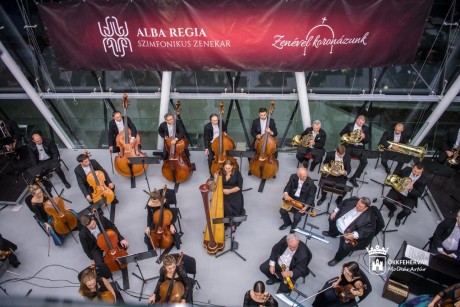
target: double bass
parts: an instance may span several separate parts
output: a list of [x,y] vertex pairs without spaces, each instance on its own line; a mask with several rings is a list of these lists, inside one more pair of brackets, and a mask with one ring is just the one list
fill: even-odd
[[44,186],[42,182],[37,178],[35,180],[37,184],[41,189],[45,195],[49,199],[43,202],[43,208],[48,215],[52,217],[52,224],[55,232],[61,235],[65,235],[71,231],[76,227],[78,222],[77,217],[67,210],[63,199],[59,197],[52,197]]
[[165,146],[168,152],[168,158],[164,162],[162,168],[162,173],[165,179],[177,183],[181,183],[186,181],[191,176],[192,172],[192,167],[190,162],[186,154],[186,150],[189,144],[186,138],[182,138],[173,144],[173,141],[176,137],[176,132],[177,118],[180,113],[180,101],[177,101],[176,104],[175,114],[174,118],[173,135],[169,135],[169,137],[165,139]]
[[115,260],[120,257],[127,256],[128,254],[124,249],[119,247],[119,239],[117,233],[111,229],[105,230],[102,224],[96,209],[93,209],[93,213],[100,228],[101,233],[97,236],[97,244],[104,252],[104,262],[109,268],[111,272],[117,271],[126,268],[128,264],[120,264]]
[[129,103],[128,99],[128,95],[125,93],[122,98],[123,118],[124,130],[118,133],[116,139],[116,143],[120,150],[119,154],[115,158],[115,169],[121,176],[130,177],[134,178],[136,176],[141,175],[148,166],[148,164],[132,164],[128,158],[133,157],[147,157],[147,154],[141,151],[139,147],[141,140],[138,132],[135,139],[132,143],[130,139],[131,132],[128,126],[127,115],[127,111]]
[[175,276],[177,272],[178,266],[182,265],[183,253],[181,252],[178,259],[176,263],[176,267],[172,275],[172,278],[168,281],[164,281],[160,286],[159,290],[159,294],[160,298],[159,303],[180,303],[185,292],[184,285],[180,282],[175,280]]
[[234,150],[236,147],[235,142],[227,135],[223,135],[223,122],[222,118],[224,113],[224,106],[223,102],[220,103],[219,122],[219,137],[214,140],[211,144],[211,148],[214,153],[214,157],[212,161],[211,168],[211,174],[214,174],[217,170],[221,168],[223,164],[226,160],[231,160],[235,168],[238,170],[239,166],[235,158],[227,155],[227,150]]
[[173,214],[170,209],[165,209],[164,207],[166,191],[168,190],[166,184],[163,189],[162,195],[160,200],[161,204],[160,209],[155,212],[153,216],[153,221],[155,225],[155,229],[151,230],[150,237],[152,245],[157,248],[165,249],[170,247],[174,242],[174,238],[170,230],[169,226],[173,218]]
[[[113,190],[108,187],[105,183],[106,180],[104,172],[99,170],[95,171],[91,162],[91,160],[89,164],[91,170],[88,174],[86,178],[87,182],[91,186],[92,190],[91,196],[93,203],[97,203],[102,199],[104,199],[104,204],[108,204],[112,203],[115,197]],[[84,152],[89,158],[90,156],[89,151],[85,150]]]
[[[256,152],[254,158],[250,160],[250,172],[254,175],[260,178],[265,179],[269,179],[275,177],[278,170],[279,163],[275,156],[277,150],[277,146],[275,138],[271,135],[269,133],[265,132],[262,137],[256,140],[254,145]],[[271,116],[274,110],[275,102],[272,100],[267,120],[267,127],[270,122]]]

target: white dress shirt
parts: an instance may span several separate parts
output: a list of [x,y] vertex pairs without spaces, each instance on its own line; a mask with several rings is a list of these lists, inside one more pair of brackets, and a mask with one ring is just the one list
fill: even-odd
[[[356,208],[354,208],[348,212],[338,219],[337,219],[336,223],[337,229],[338,229],[340,233],[344,234],[345,230],[347,230],[348,226],[356,220],[362,213],[357,211]],[[359,238],[359,234],[355,231],[352,233],[356,240],[357,239]],[[335,212],[337,212],[340,210],[336,207]]]
[[267,126],[267,119],[264,120],[260,119],[261,133],[262,135],[265,134],[265,130]]
[[213,131],[213,137],[211,142],[215,140],[215,139],[219,137],[220,133],[219,126],[217,125],[212,125]]
[[51,157],[47,155],[47,154],[44,149],[43,144],[38,145],[37,143],[36,145],[39,155],[39,161],[42,161],[50,159]]
[[[445,239],[442,243],[442,248],[438,248],[439,252],[443,251],[443,248],[447,251],[455,252],[458,248],[460,237],[460,228],[457,223],[449,237]],[[455,254],[453,252],[452,255],[453,257],[457,258]]]

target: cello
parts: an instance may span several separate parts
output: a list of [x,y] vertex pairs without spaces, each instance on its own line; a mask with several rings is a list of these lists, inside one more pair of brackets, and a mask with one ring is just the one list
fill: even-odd
[[[256,152],[254,158],[250,160],[250,172],[254,175],[260,178],[265,179],[269,179],[275,177],[278,170],[279,163],[275,156],[277,150],[277,146],[275,138],[271,135],[269,133],[265,132],[263,136],[255,141],[254,145]],[[275,102],[272,100],[267,120],[267,127],[270,122],[271,116],[274,110]]]
[[172,275],[172,277],[169,281],[165,281],[160,285],[159,294],[160,298],[159,303],[180,303],[184,294],[185,290],[184,285],[180,282],[174,279],[177,273],[177,269],[181,264],[182,266],[183,252],[181,252],[178,259],[176,263],[176,267]]
[[133,157],[147,157],[147,154],[141,151],[139,147],[141,140],[139,134],[137,134],[135,140],[132,142],[130,142],[130,138],[131,132],[128,126],[127,115],[127,110],[129,103],[128,99],[128,95],[125,93],[122,98],[123,118],[124,130],[118,133],[116,139],[116,143],[120,150],[119,154],[115,158],[115,169],[121,176],[130,177],[134,178],[136,176],[141,175],[148,166],[148,164],[137,164],[135,165],[130,162],[128,158]]
[[90,267],[90,270],[92,270],[96,276],[96,289],[97,295],[92,300],[92,302],[114,303],[116,303],[116,298],[112,292],[108,290],[106,291],[99,291],[99,286],[97,282],[97,272],[94,264],[93,263]]
[[52,224],[55,232],[61,235],[65,235],[71,231],[76,227],[78,222],[77,217],[68,211],[62,198],[58,197],[52,197],[44,186],[42,182],[37,178],[35,180],[36,182],[48,199],[43,201],[43,208],[48,215],[52,217]]
[[[88,174],[86,178],[88,183],[92,188],[92,192],[91,196],[93,203],[97,203],[102,199],[104,199],[104,204],[108,204],[112,203],[115,197],[113,190],[108,187],[105,183],[106,179],[104,173],[99,170],[95,171],[92,165],[91,160],[89,164],[91,170]],[[84,152],[89,158],[90,156],[89,151],[85,150]]]
[[117,271],[126,268],[128,264],[120,264],[115,260],[120,257],[127,256],[127,252],[123,249],[119,247],[119,239],[117,233],[111,229],[105,230],[102,224],[96,209],[93,209],[93,213],[100,228],[101,233],[97,236],[97,244],[104,252],[104,262],[109,268],[111,272]]
[[155,212],[153,216],[153,221],[155,225],[155,229],[151,230],[150,237],[152,245],[157,248],[165,249],[170,247],[173,243],[174,239],[169,227],[173,218],[173,213],[168,209],[164,209],[165,198],[167,187],[165,184],[164,186],[162,194],[160,201],[161,201],[161,205],[160,209]]
[[220,103],[219,122],[219,137],[214,140],[211,144],[211,148],[214,153],[214,157],[211,166],[211,174],[214,174],[217,170],[221,168],[223,164],[226,160],[231,160],[235,168],[238,169],[239,167],[237,162],[235,158],[227,155],[227,150],[234,150],[236,147],[235,142],[227,135],[223,135],[223,122],[222,118],[224,113],[224,106],[223,102]]
[[189,144],[186,138],[182,138],[173,144],[176,136],[176,132],[177,118],[180,113],[180,101],[177,101],[176,104],[175,114],[174,118],[173,135],[171,135],[167,138],[165,138],[165,146],[168,151],[168,158],[164,162],[162,168],[162,173],[165,179],[176,183],[180,183],[185,182],[189,178],[192,173],[192,167],[190,162],[186,154],[186,150]]

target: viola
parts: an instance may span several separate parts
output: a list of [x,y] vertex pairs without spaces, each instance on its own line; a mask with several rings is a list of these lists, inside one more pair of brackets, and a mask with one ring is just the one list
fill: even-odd
[[[305,207],[320,211],[320,210],[315,208],[315,207],[308,205],[294,199],[291,199],[288,201],[283,198],[283,203],[281,207],[287,211],[291,211],[289,210],[293,207],[298,210],[302,210]],[[317,213],[312,211],[308,211],[304,212],[306,213],[313,217],[317,215]]]
[[[358,243],[356,239],[354,238],[350,239],[345,239],[345,243],[347,243],[351,245],[352,247],[356,247]],[[350,230],[346,229],[344,233],[344,235],[353,233]]]
[[[284,283],[288,285],[288,286],[291,291],[295,289],[295,288],[294,284],[289,276],[285,277],[284,278]],[[286,271],[287,270],[286,266],[287,265],[283,263],[281,266],[282,271]]]
[[159,303],[180,303],[185,292],[184,286],[181,282],[175,281],[175,277],[177,274],[178,266],[182,265],[183,253],[181,252],[178,259],[176,263],[176,267],[172,276],[169,281],[165,281],[160,285],[159,294],[160,298]]
[[70,232],[76,227],[78,222],[76,217],[72,213],[68,211],[66,207],[63,199],[59,197],[52,197],[44,186],[42,182],[37,178],[35,180],[40,187],[43,192],[48,199],[44,201],[43,206],[44,209],[47,214],[52,217],[52,224],[55,231],[59,234],[64,235]]
[[127,264],[119,264],[115,259],[128,255],[124,249],[119,247],[119,239],[117,233],[111,229],[105,230],[101,222],[98,214],[96,209],[93,209],[93,213],[100,228],[101,233],[97,236],[97,244],[104,252],[104,262],[109,268],[112,272],[120,270],[127,267]]
[[155,225],[155,229],[151,231],[150,235],[151,241],[154,247],[164,249],[169,248],[173,244],[174,240],[173,236],[170,230],[171,220],[172,222],[173,216],[171,210],[164,208],[165,198],[167,187],[165,184],[163,191],[161,199],[161,205],[160,209],[155,212],[153,216],[153,221]]
[[341,302],[346,303],[355,298],[355,296],[351,291],[351,290],[358,291],[361,289],[366,289],[368,285],[364,284],[360,287],[354,287],[354,286],[350,284],[345,286],[340,286],[340,285],[335,288],[334,289],[338,297]]
[[7,250],[0,250],[0,260],[3,260],[10,256],[12,253],[11,251]]
[[[95,171],[91,162],[91,160],[89,164],[91,170],[88,174],[86,179],[88,183],[92,188],[92,195],[91,195],[93,203],[97,203],[102,199],[104,199],[104,204],[111,204],[115,197],[113,190],[108,187],[105,183],[106,179],[104,174],[105,173],[99,170]],[[89,151],[85,150],[84,152],[89,158],[90,156]]]
[[[260,178],[264,179],[268,179],[273,178],[276,174],[279,167],[279,163],[275,156],[277,149],[277,144],[275,138],[269,133],[265,132],[263,136],[255,141],[254,145],[256,152],[254,158],[250,160],[250,170],[252,174]],[[267,127],[270,122],[271,116],[274,110],[275,103],[276,102],[272,101],[267,120]]]

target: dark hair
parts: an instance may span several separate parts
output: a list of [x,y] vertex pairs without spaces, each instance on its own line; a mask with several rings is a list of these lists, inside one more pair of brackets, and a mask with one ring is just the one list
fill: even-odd
[[365,207],[370,207],[371,203],[371,201],[369,197],[361,197],[360,199],[363,204],[367,206]]
[[121,113],[120,111],[113,111],[112,116],[113,117],[118,113],[122,114]]
[[261,294],[265,293],[265,285],[263,281],[258,281],[254,284],[253,291],[256,293],[263,293]]
[[266,112],[267,112],[267,109],[265,107],[261,107],[260,109],[259,107],[259,113]]
[[213,113],[209,116],[209,120],[211,120],[211,118],[215,116],[218,117],[219,117],[218,114],[214,113]]
[[40,135],[38,136],[42,137],[42,133],[40,131],[36,131],[38,132],[34,132],[31,136],[32,141],[34,136],[35,135]]
[[420,170],[423,170],[424,168],[423,164],[420,162],[418,162],[414,164],[414,168],[415,167]]
[[156,189],[153,189],[155,190],[151,192],[150,195],[150,199],[155,200],[160,200],[161,198],[161,192]]
[[76,158],[79,163],[82,163],[84,160],[89,159],[89,156],[85,154],[81,154],[76,157],[78,158]]
[[345,154],[346,150],[346,147],[343,145],[338,145],[336,149],[337,153],[341,154],[339,155]]
[[81,225],[85,227],[89,225],[93,219],[90,215],[86,214],[80,217],[80,221]]
[[347,268],[350,272],[352,275],[352,277],[353,279],[361,276],[361,271],[357,262],[353,261],[346,263],[343,266],[343,268]]
[[164,116],[165,121],[168,117],[172,116],[170,117],[175,117],[170,113],[166,113]]

